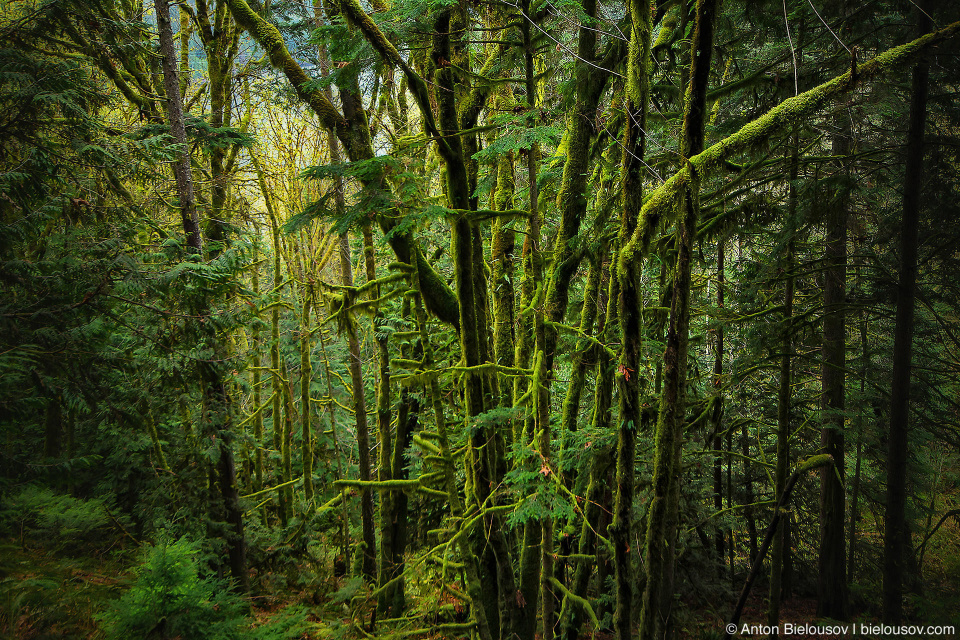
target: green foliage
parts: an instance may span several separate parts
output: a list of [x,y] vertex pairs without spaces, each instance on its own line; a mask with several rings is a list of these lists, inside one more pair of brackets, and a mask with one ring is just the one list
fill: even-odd
[[60,545],[75,545],[83,540],[90,541],[96,536],[102,536],[111,529],[113,525],[103,500],[96,498],[81,500],[68,495],[58,494],[46,487],[28,486],[18,493],[5,499],[0,507],[0,523],[6,524],[4,533],[16,535],[23,540],[28,538],[48,544],[54,542]]
[[199,543],[185,539],[170,543],[161,543],[145,552],[143,564],[137,571],[137,578],[130,590],[119,599],[101,617],[108,639],[144,637],[151,633],[168,638],[181,637],[199,640],[234,640],[243,637],[245,602],[228,588],[224,581],[201,574]]

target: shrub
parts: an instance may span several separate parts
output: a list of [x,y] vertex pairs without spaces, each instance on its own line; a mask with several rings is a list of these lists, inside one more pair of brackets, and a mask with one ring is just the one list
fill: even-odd
[[235,640],[241,638],[246,630],[245,603],[243,598],[229,590],[225,581],[200,573],[199,543],[182,539],[172,543],[162,543],[147,550],[136,580],[131,589],[100,617],[108,639],[124,639],[138,637],[165,638],[189,638],[193,640]]

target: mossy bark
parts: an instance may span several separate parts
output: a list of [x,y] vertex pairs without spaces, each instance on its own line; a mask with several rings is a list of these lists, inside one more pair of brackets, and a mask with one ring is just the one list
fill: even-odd
[[[286,361],[281,359],[281,378],[283,401],[283,430],[281,440],[281,477],[282,483],[289,483],[293,480],[292,465],[292,439],[294,416],[293,396]],[[286,484],[280,490],[283,497],[281,505],[284,512],[284,519],[288,522],[294,516],[293,509],[293,490],[292,485]]]
[[[618,640],[630,640],[633,634],[634,600],[633,554],[632,515],[635,487],[636,436],[641,423],[640,386],[640,360],[642,345],[642,310],[639,261],[616,268],[613,277],[618,281],[619,295],[608,303],[612,306],[615,300],[620,325],[621,353],[615,378],[619,409],[619,416],[615,486],[616,492],[610,535],[613,546],[616,589],[616,604],[613,625]],[[640,0],[630,0],[631,31],[624,107],[625,111],[621,169],[621,219],[617,245],[622,247],[633,234],[637,225],[642,201],[646,122],[649,98],[649,72],[652,24],[649,4]]]
[[[347,318],[346,323],[348,342],[348,354],[353,396],[353,405],[359,454],[359,476],[361,482],[369,482],[371,478],[369,437],[365,393],[361,368],[361,353],[356,327],[352,318]],[[373,497],[369,487],[361,487],[361,499],[362,552],[361,573],[366,580],[372,582],[376,581],[376,546]],[[353,287],[353,274],[349,238],[346,233],[341,235],[340,244],[341,279],[343,286]]]
[[[581,338],[578,342],[572,360],[570,378],[564,398],[561,413],[561,445],[559,453],[559,467],[567,485],[571,487],[575,484],[576,468],[570,466],[570,435],[578,430],[578,423],[584,384],[588,370],[588,362],[597,351],[591,343]],[[591,262],[583,294],[583,304],[580,317],[579,330],[588,335],[592,335],[597,314],[599,292],[604,272],[609,272],[600,262],[605,251],[601,248],[598,255]]]
[[[273,245],[273,287],[271,305],[271,348],[272,402],[272,438],[274,451],[278,454],[282,454],[283,432],[282,403],[283,393],[283,383],[281,379],[280,360],[279,301],[280,289],[282,285],[280,239],[278,222],[271,210],[270,214],[271,234]],[[278,488],[278,510],[281,526],[286,527],[287,523],[287,511],[284,491]],[[284,481],[282,470],[278,476],[278,485]],[[266,187],[261,173],[261,187],[263,191]]]
[[[263,488],[264,470],[264,427],[261,384],[262,380],[261,366],[262,362],[260,350],[261,344],[260,325],[258,316],[257,322],[253,324],[251,357],[250,361],[253,402],[255,414],[254,419],[254,445],[255,449],[254,462],[254,484],[252,488],[255,493]],[[252,271],[251,289],[255,297],[260,295],[259,276],[259,268],[255,265]],[[253,263],[257,263],[258,245],[254,245]],[[259,307],[256,314],[259,316]]]
[[[554,241],[553,258],[548,276],[547,317],[553,323],[562,322],[566,314],[571,281],[585,253],[576,246],[576,238],[587,210],[590,149],[598,105],[609,76],[603,65],[596,65],[597,32],[593,24],[597,14],[597,0],[586,0],[583,4],[583,11],[586,18],[578,31],[577,62],[575,73],[575,102],[572,110],[568,112],[565,138],[566,158],[556,203],[560,216],[560,225]],[[556,328],[549,324],[546,329],[545,353],[547,357],[546,366],[551,370],[558,337]]]
[[304,497],[308,514],[312,508],[314,497],[313,474],[313,462],[312,409],[310,390],[312,378],[311,343],[310,317],[313,294],[313,287],[310,283],[304,293],[303,310],[301,322],[301,342],[300,346],[301,356],[300,386],[301,396],[301,453],[303,472],[303,481]]
[[[239,49],[239,32],[224,2],[216,2],[212,17],[205,1],[196,3],[195,14],[199,28],[199,36],[206,53],[209,96],[209,124],[211,128],[217,129],[231,125],[232,106],[231,99],[233,79],[232,66]],[[228,149],[225,145],[215,145],[209,150],[210,172],[210,212],[205,224],[208,243],[208,251],[211,257],[216,257],[223,250],[226,239],[227,217],[226,203],[228,196],[229,173],[227,169]]]
[[[673,572],[679,505],[680,462],[686,402],[686,382],[692,263],[692,256],[699,218],[699,196],[700,176],[695,170],[684,189],[678,217],[677,258],[672,289],[669,321],[664,358],[663,386],[656,432],[653,477],[653,494],[649,508],[644,557],[646,576],[640,623],[640,640],[654,640],[670,632],[673,595]],[[713,50],[714,27],[719,0],[698,0],[692,43],[690,79],[686,92],[681,153],[683,158],[693,158],[703,150],[706,115],[706,93]],[[621,260],[621,269],[630,266]]]
[[167,120],[170,127],[170,134],[176,144],[181,145],[181,156],[171,164],[176,182],[182,224],[188,248],[196,254],[202,254],[202,240],[194,196],[194,185],[190,168],[190,149],[187,142],[182,98],[177,73],[177,59],[173,39],[168,0],[154,0],[160,43],[161,64],[163,69],[163,84],[167,105]]
[[[510,221],[497,216],[492,225],[491,250],[492,273],[491,278],[493,309],[493,340],[494,362],[499,365],[514,366],[515,315],[514,311],[515,291],[513,282],[514,270],[515,232]],[[492,205],[494,210],[503,211],[512,208],[515,188],[513,153],[507,153],[500,157],[497,164],[497,184]],[[510,378],[502,377],[500,385],[500,396],[499,403],[503,406],[512,406]]]
[[[592,457],[590,475],[584,503],[583,518],[579,537],[577,553],[581,556],[589,556],[598,553],[597,532],[600,528],[603,501],[607,486],[607,481],[613,466],[614,458],[608,448],[596,451]],[[562,609],[567,613],[560,618],[560,639],[565,640],[575,640],[580,634],[580,629],[586,617],[581,607],[564,605]],[[569,588],[570,592],[580,597],[586,597],[589,584],[595,568],[593,563],[582,561],[576,565]],[[603,585],[599,583],[598,588],[602,593]]]
[[[462,522],[464,514],[464,505],[457,487],[440,387],[436,377],[431,377],[428,384],[428,395],[433,412],[438,436],[439,455],[443,460],[444,483],[452,516]],[[488,620],[484,600],[479,561],[467,536],[461,534],[457,540],[466,579],[467,594],[471,605],[471,614],[475,622],[480,640],[494,640]],[[433,350],[427,330],[419,276],[419,260],[413,256],[411,284],[415,294],[414,300],[416,322],[423,351],[423,371],[430,371],[434,364]]]

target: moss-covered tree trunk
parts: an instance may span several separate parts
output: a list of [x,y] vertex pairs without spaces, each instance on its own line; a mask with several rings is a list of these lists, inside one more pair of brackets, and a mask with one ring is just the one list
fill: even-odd
[[[644,553],[646,580],[642,600],[640,627],[640,640],[660,639],[669,631],[673,596],[673,570],[679,505],[680,455],[686,404],[685,400],[692,261],[692,256],[699,220],[699,197],[700,177],[695,169],[681,193],[677,237],[677,254],[664,359],[663,385],[656,433],[652,499],[648,513],[648,525]],[[681,157],[689,160],[704,149],[704,126],[706,119],[706,94],[713,50],[714,25],[719,4],[719,0],[698,0],[692,41],[690,78],[686,93]]]
[[[438,437],[439,453],[443,463],[444,484],[452,516],[462,522],[464,515],[464,504],[458,488],[450,445],[440,386],[436,377],[430,377],[427,384],[429,401],[433,412]],[[477,556],[467,535],[458,535],[458,545],[466,579],[467,594],[471,607],[471,614],[480,640],[495,640],[487,618],[487,609],[484,605],[484,591],[481,580],[480,567]],[[416,323],[420,336],[420,342],[423,348],[423,371],[430,371],[434,365],[433,349],[427,329],[418,269],[420,260],[418,256],[412,256],[412,269],[411,286],[414,291],[414,307]]]
[[[195,14],[200,38],[206,53],[209,94],[209,125],[213,130],[231,126],[232,108],[233,62],[239,50],[239,32],[224,1],[217,1],[211,17],[207,2],[197,2]],[[209,149],[210,173],[210,212],[205,224],[207,237],[210,242],[208,249],[212,257],[222,252],[226,240],[228,184],[230,172],[228,168],[229,146],[218,143]]]
[[[361,482],[368,483],[371,479],[369,435],[364,384],[362,375],[360,346],[356,328],[349,317],[346,321],[347,330],[349,366],[351,377],[357,441],[359,454],[359,477]],[[367,580],[373,582],[376,578],[376,546],[373,499],[371,489],[363,485],[360,489],[361,499],[362,551],[361,574]],[[345,232],[340,239],[341,283],[347,287],[353,287],[353,273],[349,237]]]
[[[617,264],[613,277],[619,281],[619,296],[609,301],[610,306],[616,303],[620,323],[621,349],[616,382],[619,411],[614,511],[609,533],[613,545],[616,588],[616,605],[613,624],[618,640],[630,640],[633,634],[634,612],[634,597],[633,556],[629,550],[634,547],[632,515],[635,481],[636,436],[640,426],[642,409],[640,399],[640,367],[642,328],[640,265],[638,261]],[[621,176],[621,220],[617,245],[623,247],[637,227],[642,201],[646,124],[649,96],[649,67],[652,25],[649,3],[639,0],[629,2],[631,25],[626,93],[624,104],[625,116]]]
[[171,164],[175,179],[182,223],[187,245],[196,254],[202,254],[202,241],[194,197],[194,186],[190,168],[190,148],[187,142],[182,99],[177,72],[177,59],[173,39],[168,0],[154,0],[160,43],[161,64],[163,71],[163,86],[166,97],[166,111],[168,124],[173,142],[181,146],[181,155]]
[[314,497],[313,474],[313,467],[312,404],[310,393],[312,377],[311,342],[311,309],[313,294],[313,286],[310,282],[304,292],[303,309],[301,320],[301,342],[300,346],[301,364],[300,376],[301,408],[301,455],[303,474],[303,482],[304,496],[307,512],[311,514]]

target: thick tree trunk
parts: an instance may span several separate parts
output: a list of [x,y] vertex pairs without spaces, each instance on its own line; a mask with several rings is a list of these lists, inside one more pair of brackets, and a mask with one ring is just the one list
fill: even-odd
[[[824,256],[822,375],[822,392],[821,407],[823,423],[821,434],[821,452],[833,456],[834,466],[821,471],[820,519],[821,525],[818,567],[818,616],[841,620],[847,620],[847,599],[845,537],[845,472],[844,453],[846,280],[848,200],[846,189],[842,186],[829,205]],[[838,116],[838,131],[833,140],[833,153],[845,166],[850,152],[851,125],[847,115]]]
[[[618,279],[619,289],[616,305],[620,323],[621,352],[616,381],[620,418],[618,433],[616,472],[616,494],[610,535],[613,546],[616,583],[616,605],[613,624],[618,640],[630,640],[633,632],[634,602],[633,554],[629,551],[634,544],[632,530],[635,475],[636,435],[640,428],[642,408],[640,401],[640,365],[642,330],[640,263],[616,264],[612,277]],[[622,247],[636,230],[642,201],[646,124],[649,96],[649,68],[652,24],[649,4],[640,0],[631,0],[629,7],[632,28],[629,49],[623,149],[621,168],[621,219],[617,246]]]
[[[907,559],[909,537],[906,516],[909,408],[914,312],[916,289],[919,221],[923,165],[924,132],[928,86],[928,65],[924,58],[913,68],[909,122],[906,149],[906,162],[901,229],[901,250],[891,394],[890,430],[887,457],[887,478],[883,570],[883,621],[890,624],[899,624],[902,619],[902,601],[905,566]],[[927,2],[920,5],[920,30],[927,31],[932,24],[924,7],[932,3]]]

